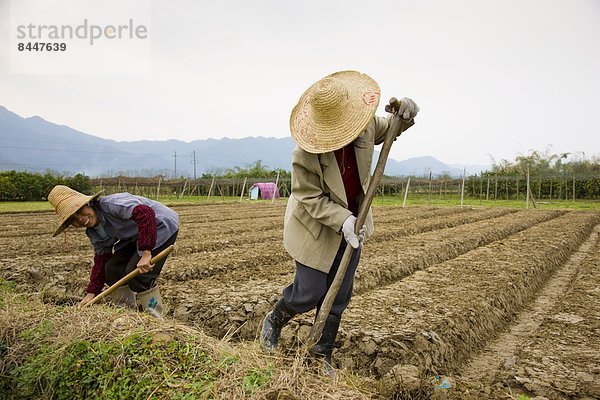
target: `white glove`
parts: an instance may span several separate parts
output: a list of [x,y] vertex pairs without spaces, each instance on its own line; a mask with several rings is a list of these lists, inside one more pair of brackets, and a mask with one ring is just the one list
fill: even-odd
[[344,222],[342,226],[342,232],[347,243],[351,245],[355,249],[362,247],[366,230],[366,225],[363,225],[361,229],[360,228],[358,236],[354,232],[355,227],[356,219],[353,215],[350,215]]
[[402,116],[403,119],[408,120],[412,120],[416,116],[420,109],[416,103],[410,98],[405,97],[400,100],[400,106],[397,113],[398,115]]

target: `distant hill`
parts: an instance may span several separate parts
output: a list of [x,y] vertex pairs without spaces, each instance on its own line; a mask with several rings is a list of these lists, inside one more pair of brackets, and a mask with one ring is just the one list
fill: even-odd
[[389,160],[386,166],[386,174],[394,176],[405,176],[409,175],[418,176],[428,176],[430,172],[433,174],[445,174],[453,176],[461,175],[463,171],[459,168],[455,168],[443,163],[431,156],[424,156],[422,157],[410,158],[403,161]]
[[[291,152],[295,146],[291,137],[281,138],[249,137],[238,139],[210,139],[185,142],[177,140],[120,142],[100,138],[68,127],[49,122],[38,116],[24,118],[0,106],[0,170],[22,170],[34,172],[56,171],[69,174],[82,173],[91,176],[111,175],[152,176],[159,174],[173,176],[176,168],[178,176],[192,177],[194,173],[194,151],[197,177],[206,172],[216,172],[237,166],[244,167],[258,160],[270,168],[291,169]],[[456,176],[462,174],[462,169],[447,165],[431,157],[418,157],[402,161],[389,159],[386,168],[386,174],[399,176],[414,175],[427,176],[430,171],[434,174],[448,174]]]

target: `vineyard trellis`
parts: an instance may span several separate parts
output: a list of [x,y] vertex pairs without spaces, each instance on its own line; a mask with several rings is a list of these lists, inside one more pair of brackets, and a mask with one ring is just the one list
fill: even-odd
[[[228,197],[242,197],[248,195],[248,190],[254,183],[269,181],[269,179],[259,178],[238,179],[224,178],[176,179],[166,180],[158,178],[112,177],[91,179],[91,184],[97,189],[104,189],[107,194],[125,191],[151,198],[163,196],[201,196]],[[530,194],[536,199],[559,200],[600,199],[600,175],[531,175],[530,180]],[[490,200],[525,200],[527,192],[527,175],[506,175],[484,173],[465,177],[464,195],[472,198]],[[409,195],[426,196],[430,199],[434,197],[445,199],[461,195],[463,177],[431,176],[427,177],[411,177]],[[376,195],[391,196],[404,196],[408,177],[383,177]],[[291,181],[289,177],[280,177],[277,184],[282,196],[287,198],[291,191]],[[274,176],[271,180],[274,182],[278,179]]]
[[[55,184],[65,184],[84,193],[90,193],[103,189],[107,195],[125,191],[150,198],[194,196],[209,198],[235,197],[242,199],[249,194],[249,188],[256,182],[276,182],[282,197],[288,197],[291,192],[291,180],[289,175],[280,176],[278,181],[276,175],[266,178],[228,178],[215,176],[196,179],[165,179],[161,176],[150,178],[121,176],[105,178],[90,178],[80,174],[70,177],[58,177],[48,174],[44,175],[11,171],[0,173],[0,201],[42,201]],[[546,174],[532,173],[529,182],[531,198],[550,201],[559,200],[568,201],[600,199],[600,173],[582,174]],[[525,201],[527,193],[527,179],[525,174],[499,174],[491,172],[486,172],[465,177],[464,196],[482,200],[510,200]],[[410,177],[408,196],[416,196],[430,200],[459,198],[462,191],[462,177],[453,177],[446,175],[435,176],[431,174],[426,177]],[[382,179],[376,195],[381,196],[404,196],[409,177],[386,177]]]
[[[248,195],[249,189],[254,183],[270,181],[270,179],[260,178],[243,178],[237,179],[217,177],[192,179],[173,179],[167,180],[160,177],[152,178],[120,177],[90,179],[92,186],[98,190],[104,190],[106,194],[116,193],[125,191],[133,194],[155,199],[164,196],[170,196],[181,197],[185,196],[212,197],[238,197]],[[282,196],[289,196],[290,190],[290,178],[279,177],[277,185]],[[276,176],[271,180],[275,182]]]

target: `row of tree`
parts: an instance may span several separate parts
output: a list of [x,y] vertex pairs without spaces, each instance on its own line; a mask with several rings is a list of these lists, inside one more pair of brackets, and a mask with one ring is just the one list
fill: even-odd
[[262,163],[262,160],[258,160],[253,163],[249,164],[245,167],[238,167],[238,166],[220,171],[215,171],[203,174],[201,178],[207,178],[218,177],[228,179],[260,178],[272,178],[278,175],[282,178],[290,177],[291,173],[284,169],[272,169]]
[[[525,193],[527,172],[530,177],[531,194],[541,198],[584,198],[595,199],[600,198],[600,158],[596,156],[588,160],[581,152],[577,158],[567,153],[561,154],[552,154],[548,151],[544,152],[533,151],[526,156],[519,156],[512,162],[501,160],[498,164],[494,161],[491,169],[477,176],[471,176],[466,179],[465,195],[488,198],[517,198]],[[80,174],[70,177],[51,172],[44,174],[36,174],[24,172],[8,171],[0,173],[0,201],[21,201],[44,200],[53,186],[57,184],[64,184],[83,193],[91,194],[93,187],[89,177]],[[280,182],[288,182],[291,176],[291,172],[281,169],[271,169],[259,160],[244,167],[236,167],[202,175],[195,186],[203,184],[202,180],[214,183],[215,176],[221,180],[232,180],[234,186],[240,184],[239,180],[249,179],[272,180],[279,174]],[[123,177],[123,186],[151,186],[159,184],[170,185],[161,178],[139,178]],[[453,179],[445,176],[437,178],[438,184],[422,178],[411,182],[411,187],[420,183],[430,191],[439,186],[441,193]],[[387,189],[397,188],[394,193],[403,191],[403,180],[392,177],[386,177]],[[171,184],[185,188],[187,182],[174,180]],[[196,194],[204,193],[196,186]],[[383,190],[387,194],[392,192]]]
[[600,173],[600,156],[593,156],[588,159],[582,151],[575,154],[568,153],[554,154],[547,149],[544,152],[532,151],[527,155],[518,155],[513,162],[504,159],[499,162],[493,162],[492,169],[483,174],[496,175],[524,175],[529,171],[530,175],[557,176],[598,176]]
[[584,152],[552,154],[549,148],[544,152],[532,151],[527,155],[518,155],[514,161],[503,160],[493,163],[491,170],[482,173],[479,179],[468,179],[466,189],[473,197],[514,199],[527,194],[526,178],[530,176],[530,194],[540,199],[600,199],[600,157],[596,156],[586,158]]
[[40,174],[12,171],[0,172],[0,201],[36,201],[45,200],[51,189],[56,185],[65,185],[83,193],[91,193],[92,187],[89,177],[82,174],[77,174],[71,177],[67,176],[60,176],[50,173]]

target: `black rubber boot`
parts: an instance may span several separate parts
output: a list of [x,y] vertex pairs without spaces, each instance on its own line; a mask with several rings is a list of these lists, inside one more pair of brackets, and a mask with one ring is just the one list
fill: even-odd
[[265,316],[261,333],[261,344],[264,351],[271,353],[276,350],[281,330],[285,324],[291,320],[296,314],[295,312],[288,308],[283,299],[280,299],[275,305],[274,309]]
[[312,348],[311,352],[315,357],[323,359],[326,374],[330,376],[334,376],[334,372],[332,364],[332,354],[336,337],[338,332],[341,320],[341,317],[335,315],[329,314],[326,320],[321,337],[317,344]]

